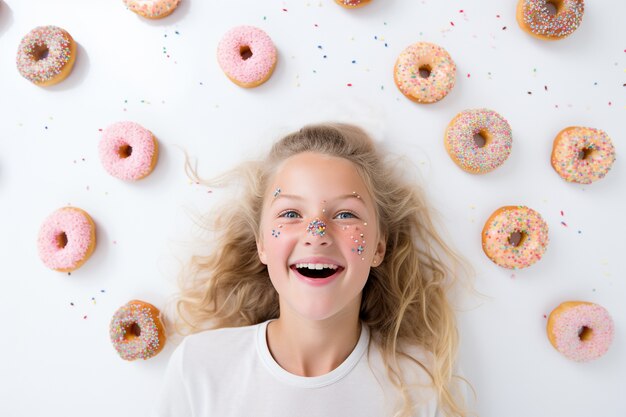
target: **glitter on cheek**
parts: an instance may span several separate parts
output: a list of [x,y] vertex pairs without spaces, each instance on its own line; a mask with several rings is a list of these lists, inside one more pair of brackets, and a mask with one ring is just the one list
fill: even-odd
[[[364,233],[362,233],[358,226],[354,226],[354,231],[349,234],[350,243],[351,247],[351,252],[357,255],[361,256],[365,251],[367,247],[366,245],[366,241]],[[349,231],[350,227],[345,225],[343,228],[344,231]],[[366,260],[362,256],[361,260]],[[366,225],[366,223],[363,224]]]
[[280,195],[281,191],[281,188],[279,187],[277,187],[274,192],[273,197],[276,198]]

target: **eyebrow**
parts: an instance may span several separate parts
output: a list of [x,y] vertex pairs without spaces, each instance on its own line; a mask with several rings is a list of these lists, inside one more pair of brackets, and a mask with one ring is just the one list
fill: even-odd
[[[348,194],[341,195],[333,199],[333,201],[341,200],[354,199],[360,200],[362,204],[365,205],[365,203],[361,197],[358,193],[352,193]],[[281,193],[278,196],[274,197],[272,202],[270,206],[274,204],[274,202],[280,199],[284,198],[291,199],[299,201],[304,200],[304,197],[297,195]]]

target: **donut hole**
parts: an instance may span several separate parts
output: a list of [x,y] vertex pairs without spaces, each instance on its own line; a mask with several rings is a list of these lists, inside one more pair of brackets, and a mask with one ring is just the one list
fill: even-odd
[[586,148],[581,149],[578,154],[578,158],[581,160],[585,160],[591,158],[594,152],[594,149],[590,147],[586,147]]
[[117,152],[120,157],[124,159],[130,157],[132,154],[132,148],[130,145],[126,144],[123,145],[119,147]]
[[61,249],[65,248],[68,242],[68,240],[67,236],[65,232],[62,232],[56,236],[56,243],[58,248]]
[[135,322],[132,323],[124,327],[124,331],[125,339],[131,339],[135,338],[140,337],[141,333],[141,329],[139,325]]
[[480,132],[475,133],[473,137],[474,142],[479,148],[483,148],[487,145],[488,139],[486,132],[482,131],[478,131]]
[[518,247],[522,245],[527,236],[525,232],[521,231],[514,231],[509,235],[508,240],[509,244],[514,247]]
[[431,74],[432,70],[432,68],[430,65],[426,64],[422,65],[418,68],[418,70],[419,76],[422,78],[429,78]]
[[587,341],[591,339],[593,333],[592,329],[586,326],[582,326],[578,331],[578,336],[581,341]]
[[246,60],[252,57],[254,55],[253,54],[249,46],[245,45],[240,47],[240,55],[243,60]]
[[556,16],[559,12],[560,9],[562,5],[562,0],[552,0],[546,2],[546,9],[549,16]]
[[36,44],[38,45],[35,45],[31,53],[31,55],[35,61],[38,61],[43,60],[47,58],[49,54],[49,49],[46,45],[40,44]]

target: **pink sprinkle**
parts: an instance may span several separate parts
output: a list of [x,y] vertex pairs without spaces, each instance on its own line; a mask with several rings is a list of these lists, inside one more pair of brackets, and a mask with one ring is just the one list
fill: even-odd
[[285,12],[289,11],[288,10],[284,8],[282,10]]
[[564,213],[561,209],[560,213],[562,217],[564,214]]
[[350,83],[348,83],[347,86],[350,87],[353,85]]
[[87,315],[86,314],[83,318],[83,319],[87,319]]
[[467,76],[467,78],[470,78],[470,73],[468,73]]
[[565,227],[567,227],[567,224],[565,222],[561,222],[561,224]]
[[501,18],[500,17],[499,13],[498,15],[496,15],[497,18]]
[[453,26],[455,26],[453,22],[451,22],[449,23]]
[[611,106],[612,104],[612,102],[609,102],[608,105]]
[[546,319],[547,317],[546,313],[545,315],[544,313],[543,318]]

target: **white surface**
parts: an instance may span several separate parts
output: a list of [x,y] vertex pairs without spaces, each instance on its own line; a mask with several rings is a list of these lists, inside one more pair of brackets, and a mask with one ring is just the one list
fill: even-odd
[[[184,174],[181,147],[199,159],[200,172],[207,177],[265,149],[273,139],[307,122],[331,119],[361,123],[396,152],[406,154],[416,165],[451,242],[471,261],[477,272],[475,287],[487,297],[466,299],[467,311],[460,315],[462,365],[477,391],[480,416],[626,416],[625,394],[626,272],[623,261],[626,203],[622,155],[625,135],[626,2],[589,0],[582,25],[569,39],[544,43],[522,32],[515,21],[515,1],[376,1],[360,10],[345,10],[329,0],[303,1],[184,0],[179,9],[163,21],[147,21],[126,10],[121,1],[43,0],[0,0],[0,249],[3,268],[0,291],[0,313],[4,329],[0,342],[0,416],[75,416],[146,415],[173,345],[152,360],[126,363],[116,355],[108,339],[108,324],[114,310],[132,298],[144,299],[162,308],[175,290],[176,273],[188,254],[194,230],[187,209],[205,211],[221,194],[190,183]],[[456,167],[445,152],[441,138],[448,122],[459,110],[487,106],[508,118],[515,136],[510,160],[491,174],[473,177]],[[523,203],[539,211],[549,223],[551,242],[544,259],[528,269],[511,273],[492,264],[481,251],[480,234],[484,221],[498,206]],[[552,348],[545,335],[546,315],[563,300],[588,300],[605,306],[615,319],[616,337],[609,353],[593,363],[571,363]],[[97,222],[98,246],[91,260],[70,276],[46,269],[38,258],[35,241],[40,224],[50,212],[69,203],[87,210]],[[418,105],[403,97],[393,83],[392,68],[398,53],[415,41],[431,41],[446,48],[458,64],[457,84],[449,96],[433,106]],[[551,168],[549,158],[553,138],[561,128],[571,125],[592,126],[607,131],[617,147],[618,160],[606,178],[588,187],[565,183]],[[215,60],[216,43],[229,28],[245,23],[261,27],[273,38],[280,56],[273,78],[254,90],[239,89],[223,75]],[[14,65],[19,40],[34,27],[47,23],[63,27],[79,42],[79,55],[72,75],[59,85],[44,90],[21,78]],[[99,130],[118,120],[134,120],[151,130],[159,139],[161,155],[154,173],[138,183],[124,183],[106,174],[97,157]]]

